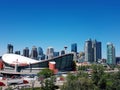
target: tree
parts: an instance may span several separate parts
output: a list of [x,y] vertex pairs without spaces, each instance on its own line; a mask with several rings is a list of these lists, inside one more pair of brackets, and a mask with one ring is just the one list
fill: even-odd
[[107,85],[107,79],[105,75],[103,75],[98,82],[98,87],[103,90],[105,90]]
[[45,78],[48,78],[52,76],[53,75],[53,71],[47,68],[42,70],[38,73],[38,77],[42,77],[41,76]]
[[74,71],[76,71],[76,60],[72,62],[72,66]]
[[72,74],[68,74],[67,78],[67,82],[65,82],[63,86],[62,85],[61,90],[93,90],[94,89],[94,85],[91,79],[87,77],[86,78],[86,73],[82,72],[81,72],[76,75]]
[[89,79],[84,77],[80,78],[80,76],[78,79],[70,80],[69,82],[67,81],[61,88],[61,90],[94,90],[94,85],[91,79]]
[[54,82],[55,78],[53,77],[52,77],[48,79],[44,79],[46,80],[42,83],[41,88],[43,90],[55,90],[55,87]]
[[101,65],[93,65],[92,68],[92,75],[91,79],[92,79],[94,84],[95,84],[97,87],[98,83],[103,75],[105,75],[104,71],[104,67]]
[[112,83],[112,90],[120,90],[120,71],[116,72],[118,73],[113,73],[110,79]]
[[69,74],[66,81],[62,87],[61,86],[61,90],[120,90],[120,70],[119,72],[111,73],[107,73],[109,72],[105,73],[104,70],[105,70],[103,66],[101,65],[92,65],[92,73],[91,77],[88,77],[87,73],[86,73],[83,71],[81,70],[77,72],[79,73],[75,74]]

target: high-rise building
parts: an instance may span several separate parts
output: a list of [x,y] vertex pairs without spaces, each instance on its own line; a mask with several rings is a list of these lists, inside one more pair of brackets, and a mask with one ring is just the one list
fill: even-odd
[[44,56],[43,49],[40,47],[38,47],[38,59],[40,60],[44,60],[45,58],[45,54]]
[[102,50],[101,45],[102,47],[101,42],[99,42],[95,40],[92,42],[93,53],[94,61],[94,62],[98,62],[98,59],[99,61],[102,57]]
[[110,64],[115,64],[115,48],[113,44],[111,43],[107,43],[107,63]]
[[40,47],[38,47],[38,55],[43,55],[43,49]]
[[116,57],[116,64],[119,65],[120,65],[120,57]]
[[20,55],[20,51],[15,51],[15,55],[16,54]]
[[33,46],[31,51],[31,55],[30,55],[32,59],[37,59],[38,58],[38,54],[37,49],[35,46]]
[[48,47],[47,50],[47,55],[48,59],[52,59],[54,56],[54,48],[52,47]]
[[84,62],[85,60],[85,53],[84,52],[80,52],[78,56],[78,62]]
[[27,46],[24,50],[23,48],[23,56],[28,57],[29,57],[29,48]]
[[93,53],[92,44],[92,40],[90,39],[86,41],[85,42],[85,49],[84,47],[85,51],[85,61],[88,62],[93,62],[94,61],[93,58]]
[[65,54],[65,50],[62,50],[61,53],[61,55],[64,55]]
[[9,44],[7,46],[7,53],[13,53],[13,45]]
[[55,57],[59,56],[59,52],[54,52],[54,57]]
[[101,52],[102,54],[101,42],[96,41],[96,40],[93,41],[90,39],[86,41],[85,44],[85,61],[92,62],[98,62],[99,58],[100,60],[102,56]]
[[77,53],[77,43],[73,43],[71,46],[71,52],[73,52]]

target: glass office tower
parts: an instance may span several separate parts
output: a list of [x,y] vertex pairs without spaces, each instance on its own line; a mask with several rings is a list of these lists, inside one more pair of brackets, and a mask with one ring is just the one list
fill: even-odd
[[115,48],[113,44],[111,43],[107,43],[107,63],[110,64],[115,64]]

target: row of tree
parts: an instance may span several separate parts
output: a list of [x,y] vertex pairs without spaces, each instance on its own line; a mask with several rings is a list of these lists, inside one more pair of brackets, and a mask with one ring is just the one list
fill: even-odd
[[84,69],[87,69],[84,67],[82,68],[83,70],[80,69],[77,74],[70,74],[68,75],[66,83],[64,83],[64,84],[61,88],[61,90],[120,90],[120,71],[116,73],[106,73],[104,72],[105,68],[101,65],[92,65],[92,71],[91,75],[85,72]]
[[[106,68],[101,65],[92,65],[91,67],[89,66],[78,67],[78,72],[75,74],[73,74],[69,73],[66,79],[66,81],[63,86],[62,85],[60,90],[120,90],[120,69],[118,72],[112,73],[105,73],[105,71],[104,73],[105,69]],[[45,69],[43,70],[37,75],[41,76],[47,80],[45,80],[41,83],[42,87],[41,85],[41,90],[55,90],[55,86],[54,82],[55,78],[50,76],[54,75],[52,71],[48,69]],[[92,70],[91,74],[85,72],[89,69]]]

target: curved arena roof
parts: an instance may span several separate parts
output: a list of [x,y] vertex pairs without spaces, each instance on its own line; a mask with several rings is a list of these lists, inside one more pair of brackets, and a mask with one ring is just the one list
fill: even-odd
[[5,54],[2,56],[2,60],[6,63],[13,66],[13,65],[17,64],[19,66],[25,66],[31,64],[39,63],[40,61],[35,60],[30,58],[19,55],[15,54]]
[[49,62],[55,61],[54,62],[56,63],[56,67],[57,69],[62,71],[67,70],[73,70],[73,55],[74,57],[73,53],[69,53],[67,54],[63,54],[65,55],[58,56],[54,58],[45,60],[40,60],[40,61],[26,57],[20,55],[14,54],[4,54],[2,57],[2,59],[5,64],[5,66],[12,67],[10,66],[15,67],[15,65],[19,66],[21,68],[19,69],[24,68],[31,68],[29,67],[36,68],[44,68],[49,67]]
[[[9,65],[11,66],[15,66],[17,64],[19,66],[27,66],[35,64],[36,66],[36,64],[43,65],[43,63],[49,64],[48,63],[48,62],[56,60],[54,61],[58,62],[56,61],[61,62],[65,60],[64,58],[66,57],[66,64],[69,62],[70,63],[70,60],[74,60],[72,58],[69,60],[70,59],[65,56],[72,55],[74,54],[70,53],[69,54],[65,54],[61,56],[58,56],[54,58],[45,60],[40,60],[40,61],[33,59],[23,56],[15,54],[4,54],[2,57],[3,62],[4,62]],[[69,61],[67,61],[68,59]]]

